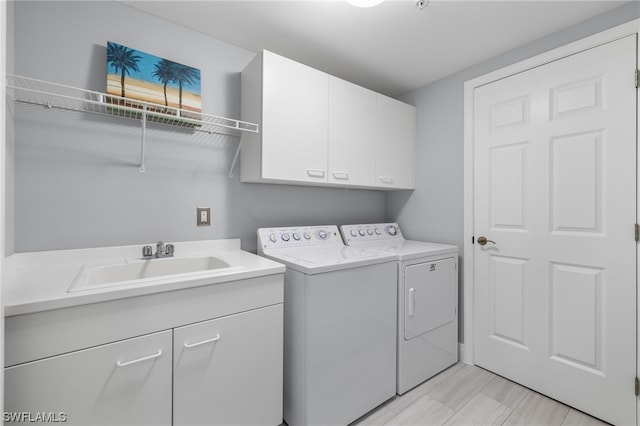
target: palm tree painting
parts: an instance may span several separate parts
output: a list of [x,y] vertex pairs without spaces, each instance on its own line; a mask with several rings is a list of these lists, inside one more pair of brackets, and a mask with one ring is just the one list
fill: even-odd
[[174,80],[174,76],[175,74],[174,69],[177,64],[171,61],[164,59],[162,59],[154,65],[154,69],[153,76],[159,80],[163,85],[164,105],[168,107],[167,88],[168,84]]
[[195,68],[149,54],[112,42],[107,43],[107,93],[112,95],[125,97],[129,99],[139,100],[159,105],[173,107],[197,113],[202,111],[201,105],[200,70]]
[[135,53],[135,51],[124,46],[109,42],[107,49],[107,60],[109,65],[113,67],[116,73],[120,72],[121,97],[125,97],[125,76],[130,73],[139,71],[138,62],[140,61],[141,57]]

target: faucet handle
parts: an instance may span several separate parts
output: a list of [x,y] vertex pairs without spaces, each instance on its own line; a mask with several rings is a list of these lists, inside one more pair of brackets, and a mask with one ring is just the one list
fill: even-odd
[[147,245],[142,248],[142,252],[143,258],[148,258],[153,257],[153,253],[152,248],[150,245]]
[[165,254],[168,256],[173,256],[174,254],[174,245],[172,244],[167,244],[165,248]]

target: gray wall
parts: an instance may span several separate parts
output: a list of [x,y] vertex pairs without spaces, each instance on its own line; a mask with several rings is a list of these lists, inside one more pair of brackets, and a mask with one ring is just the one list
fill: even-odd
[[[14,116],[15,146],[15,219],[7,213],[7,228],[15,227],[15,252],[147,243],[158,240],[177,241],[242,237],[243,248],[255,251],[257,227],[384,221],[386,194],[376,191],[317,188],[239,183],[237,167],[234,178],[228,178],[228,170],[239,139],[234,137],[200,136],[175,129],[158,130],[151,125],[148,133],[146,173],[138,173],[140,124],[107,117],[65,113],[16,104]],[[14,58],[11,67],[16,74],[103,92],[106,83],[106,42],[111,41],[201,69],[203,113],[239,118],[240,72],[253,57],[254,53],[156,18],[115,2],[20,1],[13,4]],[[212,227],[195,227],[197,206],[211,207]]]
[[[15,250],[15,196],[14,147],[14,125],[13,121],[10,117],[12,116],[13,105],[8,97],[4,100],[6,107],[5,152],[5,162],[4,166],[5,180],[5,233],[4,237],[5,249],[5,254],[10,256]],[[14,7],[13,2],[6,2],[6,9],[6,73],[14,73],[13,63],[14,65],[13,55],[14,23],[12,19]]]
[[[410,193],[390,193],[387,197],[387,219],[399,222],[406,236],[410,238],[452,244],[463,247],[464,175],[464,82],[487,73],[640,17],[640,2],[632,2],[595,18],[546,37],[447,77],[400,97],[404,101],[416,106],[416,190]],[[464,260],[461,256],[459,289],[460,311],[462,315],[463,288],[462,273]],[[460,341],[464,341],[462,332],[463,318],[460,317]]]
[[[417,106],[416,191],[384,193],[374,191],[330,189],[238,183],[238,170],[232,179],[226,176],[238,138],[190,136],[174,130],[149,130],[146,174],[137,172],[139,149],[139,124],[125,123],[109,118],[69,114],[15,106],[15,121],[7,125],[16,132],[7,139],[7,253],[16,252],[142,243],[158,240],[173,241],[242,237],[244,249],[255,250],[255,228],[267,226],[365,222],[397,220],[408,237],[463,246],[463,85],[465,81],[630,20],[640,17],[639,4],[635,2],[447,77],[403,96],[403,100]],[[203,112],[239,118],[239,73],[255,54],[112,2],[19,2],[8,6],[9,32],[13,26],[15,34],[9,35],[7,70],[23,75],[104,92],[106,75],[106,41],[113,41],[202,69]],[[212,228],[195,227],[195,207],[212,207]]]

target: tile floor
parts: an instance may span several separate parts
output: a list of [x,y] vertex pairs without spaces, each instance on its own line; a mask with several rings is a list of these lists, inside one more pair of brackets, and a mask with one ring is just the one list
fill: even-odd
[[403,395],[389,401],[355,422],[352,426],[391,426],[470,425],[516,425],[541,426],[582,425],[587,426],[608,425],[601,421],[478,367],[459,363]]

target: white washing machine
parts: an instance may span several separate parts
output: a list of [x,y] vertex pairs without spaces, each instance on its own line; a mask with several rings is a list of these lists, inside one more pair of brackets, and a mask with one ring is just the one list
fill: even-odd
[[340,229],[346,244],[350,246],[372,250],[394,255],[397,265],[397,274],[396,278],[398,297],[397,340],[397,394],[402,394],[455,363],[458,359],[458,347],[457,282],[458,247],[454,246],[409,240],[405,240],[399,227],[396,223],[343,225]]
[[305,425],[347,425],[395,395],[396,381],[396,317],[397,301],[395,256],[386,253],[345,246],[336,225],[288,228],[263,228],[258,230],[258,254],[285,264],[284,294],[284,419],[290,426]]

